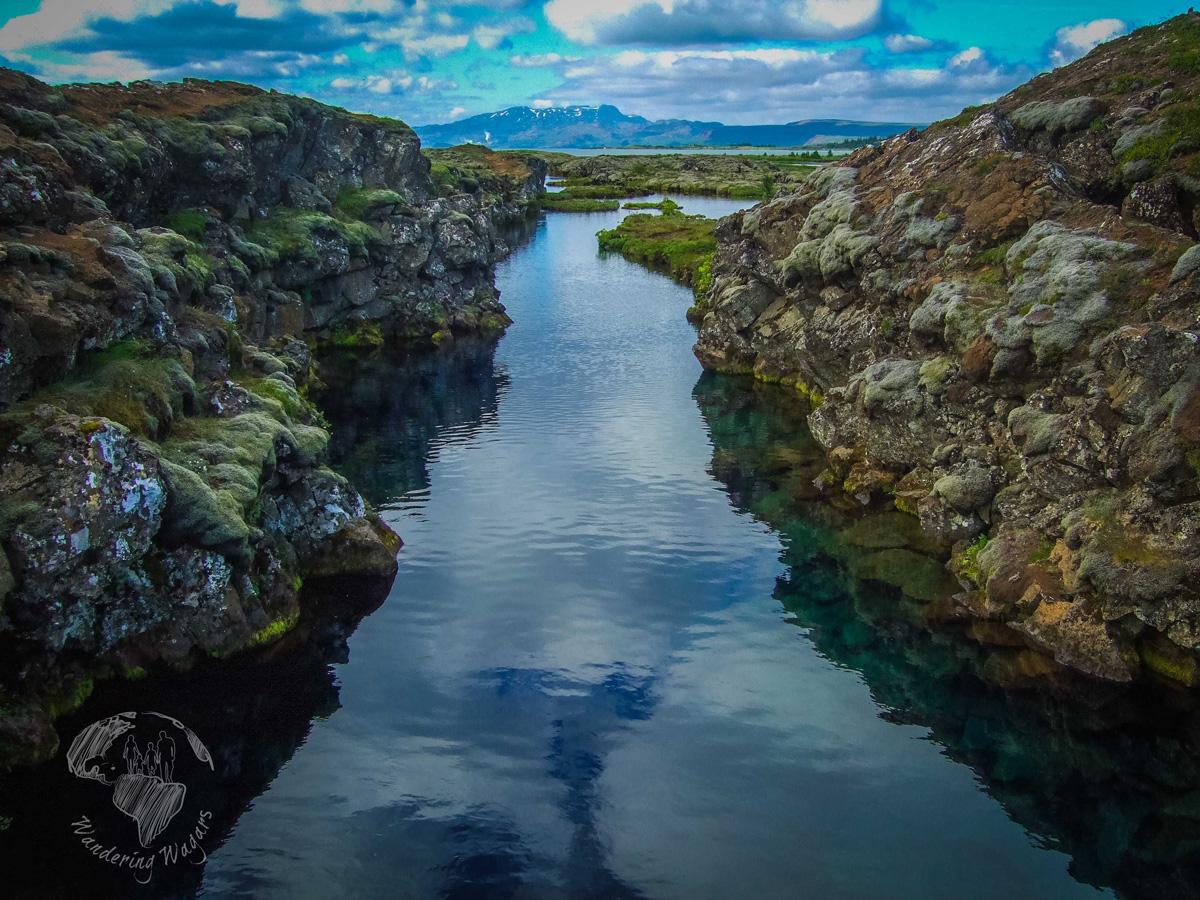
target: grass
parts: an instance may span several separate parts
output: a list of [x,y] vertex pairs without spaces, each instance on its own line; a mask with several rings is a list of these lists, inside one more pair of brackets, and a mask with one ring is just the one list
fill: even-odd
[[660,215],[634,214],[626,217],[616,228],[599,232],[597,236],[601,251],[616,252],[633,261],[666,271],[674,280],[694,288],[699,287],[702,281],[711,282],[710,264],[718,242],[713,232],[717,220],[685,216],[675,208]]
[[547,194],[542,201],[542,206],[545,210],[564,212],[589,212],[616,211],[621,207],[618,200],[581,199],[569,196],[563,197],[563,192],[553,194]]
[[1166,27],[1167,36],[1170,47],[1167,62],[1168,66],[1175,74],[1187,76],[1200,74],[1200,24],[1190,17],[1181,17]]
[[1165,126],[1161,134],[1143,138],[1122,155],[1122,162],[1146,159],[1153,163],[1157,171],[1165,169],[1173,157],[1193,156],[1187,167],[1190,174],[1195,174],[1195,152],[1200,149],[1200,99],[1193,99],[1171,105],[1164,118]]

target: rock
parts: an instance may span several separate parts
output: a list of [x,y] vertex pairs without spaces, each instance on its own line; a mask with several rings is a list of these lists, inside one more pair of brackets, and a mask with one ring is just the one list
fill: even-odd
[[[1023,85],[990,106],[881,143],[824,168],[787,200],[761,205],[730,227],[718,226],[711,306],[701,322],[695,352],[705,367],[760,374],[797,384],[821,400],[809,415],[810,431],[831,462],[818,482],[827,496],[839,485],[851,502],[887,499],[917,520],[928,541],[952,550],[964,591],[959,614],[1006,622],[1070,667],[1113,681],[1139,677],[1139,634],[1156,633],[1185,655],[1200,647],[1200,609],[1184,587],[1200,573],[1200,361],[1193,273],[1200,267],[1193,210],[1200,192],[1191,137],[1180,132],[1179,105],[1197,89],[1161,61],[1178,21],[1132,32],[1116,54],[1097,53]],[[1169,83],[1171,100],[1145,85]],[[1117,71],[1132,58],[1140,60],[1138,72]],[[1104,60],[1103,82],[1096,82],[1096,59]]]
[[348,521],[324,541],[306,563],[306,571],[311,578],[335,578],[349,575],[385,578],[393,576],[397,570],[396,554],[402,545],[400,538],[385,524],[376,517],[358,517]]
[[1031,598],[1026,602],[1037,602],[1036,609],[1031,615],[1012,624],[1013,628],[1025,634],[1052,654],[1056,661],[1102,679],[1119,682],[1131,681],[1136,670],[1136,662],[1109,633],[1102,621],[1081,602],[1070,603]]
[[994,495],[992,476],[985,469],[972,467],[959,474],[945,476],[937,481],[934,486],[934,493],[941,497],[956,510],[963,513],[969,513],[982,507],[991,500]]
[[[299,620],[301,576],[390,578],[399,542],[351,485],[324,467],[329,439],[304,389],[317,383],[308,342],[353,337],[378,345],[387,336],[448,338],[457,332],[497,333],[509,323],[495,288],[494,264],[508,249],[502,231],[523,221],[545,188],[543,160],[472,153],[471,193],[438,189],[412,129],[395,120],[358,116],[304,99],[223,81],[50,86],[7,69],[0,81],[0,282],[0,626],[6,654],[0,680],[0,763],[52,750],[52,688],[66,679],[126,662],[188,664],[198,655],[225,656],[276,640]],[[4,757],[6,739],[27,743],[30,754]],[[378,583],[361,598],[365,608],[378,600]]]
[[1061,101],[1035,101],[1022,105],[1011,113],[1011,121],[1019,127],[1033,131],[1042,130],[1057,133],[1074,131],[1084,128],[1105,111],[1104,104],[1096,98],[1087,96]]
[[1186,279],[1200,267],[1200,245],[1193,245],[1180,256],[1171,273],[1171,282],[1176,283]]

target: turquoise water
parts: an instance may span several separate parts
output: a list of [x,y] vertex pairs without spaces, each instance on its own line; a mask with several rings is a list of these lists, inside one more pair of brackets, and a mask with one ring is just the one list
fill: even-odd
[[[1144,697],[1058,676],[1026,684],[1020,648],[981,646],[922,626],[922,605],[895,589],[935,581],[940,567],[915,553],[904,517],[833,508],[810,488],[820,463],[794,394],[702,373],[691,352],[690,292],[616,256],[598,256],[594,234],[623,214],[545,215],[532,236],[500,267],[498,282],[515,323],[498,345],[464,339],[441,351],[328,360],[322,370],[337,468],[353,479],[405,541],[392,591],[372,615],[328,614],[263,663],[209,668],[177,679],[103,686],[63,733],[118,708],[158,709],[180,718],[210,744],[217,764],[204,798],[218,813],[203,865],[167,871],[136,892],[61,837],[58,807],[77,791],[57,760],[32,775],[0,782],[0,814],[15,816],[7,863],[22,896],[173,896],[291,898],[963,898],[1188,897],[1197,885],[1200,809],[1192,711],[1183,698]],[[741,203],[687,198],[684,210],[723,215]]]

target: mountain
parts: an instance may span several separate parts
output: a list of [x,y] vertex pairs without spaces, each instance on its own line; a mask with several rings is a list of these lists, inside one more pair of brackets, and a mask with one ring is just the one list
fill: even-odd
[[651,121],[643,117],[626,115],[610,104],[596,107],[570,107],[543,109],[516,107],[451,123],[424,126],[416,129],[426,147],[446,147],[466,143],[485,144],[496,149],[614,147],[634,145],[685,146],[689,145],[726,146],[742,144],[761,146],[799,146],[812,142],[893,135],[908,130],[913,125],[902,123],[878,123],[831,119],[798,121],[780,125],[731,126],[716,122],[675,119]]

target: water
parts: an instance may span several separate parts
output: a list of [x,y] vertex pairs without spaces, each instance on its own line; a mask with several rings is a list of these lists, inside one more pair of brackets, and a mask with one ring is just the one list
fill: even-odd
[[[564,148],[552,148],[544,151],[580,156],[598,156],[602,155],[621,156],[665,155],[720,155],[764,156],[785,155],[793,152],[795,148],[761,148],[741,147],[739,148]],[[835,149],[833,153],[835,157],[848,155],[853,150]],[[827,151],[823,149],[819,151],[823,156]],[[795,152],[808,152],[803,150]]]
[[[180,718],[207,742],[217,766],[191,784],[214,817],[205,864],[164,869],[143,889],[86,856],[66,828],[87,798],[60,760],[0,782],[0,813],[14,822],[0,837],[0,862],[15,896],[346,898],[1065,898],[1194,896],[1200,867],[1200,798],[1193,712],[1185,697],[1112,690],[1050,671],[1020,647],[984,647],[926,622],[927,603],[945,586],[903,516],[830,505],[811,485],[822,464],[794,394],[703,373],[690,352],[689,292],[616,256],[598,256],[594,234],[624,213],[548,214],[497,275],[514,324],[499,344],[464,339],[441,351],[330,359],[322,369],[337,468],[353,479],[406,541],[392,592],[371,616],[334,605],[261,661],[211,666],[179,678],[107,683],[61,730],[69,738],[90,721],[122,709],[156,709]],[[738,201],[686,198],[685,211],[719,215],[742,206]]]

